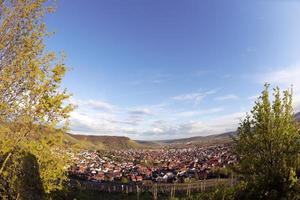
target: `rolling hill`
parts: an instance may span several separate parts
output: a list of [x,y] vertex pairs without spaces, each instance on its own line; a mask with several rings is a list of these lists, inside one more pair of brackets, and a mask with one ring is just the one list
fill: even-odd
[[213,135],[205,136],[199,136],[187,138],[170,140],[165,140],[155,141],[158,143],[163,145],[178,144],[198,144],[217,143],[227,143],[231,141],[231,137],[237,134],[235,133],[237,132],[229,132],[225,133]]
[[295,119],[298,121],[300,121],[300,112],[299,112],[295,114]]
[[214,143],[226,143],[231,141],[230,137],[234,133],[226,133],[217,135],[203,136],[194,137],[181,139],[169,140],[152,141],[132,140],[128,137],[116,136],[101,136],[81,135],[65,134],[65,141],[72,144],[78,144],[87,149],[100,150],[110,150],[115,149],[119,150],[126,149],[143,149],[158,148],[170,145],[170,146],[179,144],[182,145],[203,144]]
[[[225,143],[232,142],[231,138],[236,135],[236,132],[229,132],[215,135],[203,136],[199,136],[187,138],[166,140],[147,141],[139,140],[131,140],[130,138],[122,136],[101,136],[83,135],[65,134],[65,141],[72,144],[78,144],[87,149],[102,150],[107,150],[116,149],[120,150],[125,149],[133,149],[154,148],[158,148],[169,145],[195,145],[193,144],[199,145],[208,144]],[[295,119],[300,122],[300,112],[295,114]]]
[[115,149],[119,150],[124,149],[135,149],[146,148],[149,146],[141,144],[127,137],[119,136],[102,136],[82,135],[76,135],[67,133],[64,138],[66,142],[73,144],[78,144],[84,147],[84,148],[98,150],[108,150]]

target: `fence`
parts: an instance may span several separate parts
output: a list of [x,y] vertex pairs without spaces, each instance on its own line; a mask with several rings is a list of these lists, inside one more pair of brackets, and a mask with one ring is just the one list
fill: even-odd
[[189,196],[193,193],[196,192],[206,191],[211,189],[219,185],[230,186],[236,184],[236,179],[230,178],[225,179],[214,179],[200,180],[195,182],[185,183],[144,183],[128,184],[124,184],[113,182],[100,182],[80,181],[81,188],[97,191],[107,192],[112,193],[136,193],[138,197],[142,192],[151,192],[154,199],[157,199],[158,194],[162,193],[170,195],[170,197],[174,197],[178,194],[183,194]]

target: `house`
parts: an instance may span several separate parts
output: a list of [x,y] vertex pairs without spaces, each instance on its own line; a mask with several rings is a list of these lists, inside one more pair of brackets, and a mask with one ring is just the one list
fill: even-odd
[[136,176],[136,181],[140,182],[143,181],[143,177],[141,176]]
[[137,180],[135,175],[131,175],[130,179],[132,182],[136,182]]

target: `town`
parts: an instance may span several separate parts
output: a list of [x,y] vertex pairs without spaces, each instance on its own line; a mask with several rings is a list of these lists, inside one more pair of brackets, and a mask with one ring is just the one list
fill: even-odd
[[83,151],[74,156],[73,155],[74,166],[70,167],[69,173],[72,178],[96,182],[141,183],[151,182],[163,183],[181,183],[214,178],[228,178],[228,173],[226,173],[226,167],[236,163],[236,156],[232,153],[231,144],[218,144],[199,147],[191,147],[181,148],[167,147],[159,149],[147,149],[139,150],[131,149],[122,151],[120,150],[114,150],[106,153],[94,151]]

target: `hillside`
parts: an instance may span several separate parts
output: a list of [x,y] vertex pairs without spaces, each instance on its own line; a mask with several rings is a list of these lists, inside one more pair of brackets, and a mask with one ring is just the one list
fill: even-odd
[[104,150],[109,150],[116,149],[120,150],[125,149],[130,149],[153,148],[159,148],[164,146],[173,145],[179,145],[177,144],[184,145],[197,144],[226,143],[231,141],[230,137],[232,133],[225,133],[223,134],[207,136],[201,136],[181,139],[169,140],[152,141],[132,140],[128,137],[116,136],[101,136],[81,135],[65,134],[65,141],[74,144],[78,144],[87,149]]
[[227,143],[231,141],[231,137],[235,135],[237,133],[235,132],[226,132],[228,133],[224,133],[215,135],[203,136],[199,136],[187,138],[170,140],[165,140],[155,141],[158,143],[164,145],[183,144],[201,144],[220,143]]
[[[236,132],[228,132],[224,133],[215,135],[203,136],[199,136],[187,138],[167,140],[146,141],[140,140],[131,140],[130,138],[122,136],[99,136],[83,135],[65,134],[65,141],[72,144],[78,144],[82,146],[87,149],[105,150],[118,149],[120,150],[125,149],[130,149],[153,148],[159,148],[164,146],[183,145],[201,145],[208,144],[227,143],[232,141],[231,138],[236,135]],[[300,122],[300,112],[295,114],[295,119]]]
[[83,135],[65,134],[65,141],[70,143],[73,144],[78,144],[88,149],[103,150],[120,149],[132,149],[147,148],[147,145],[144,145],[130,139],[131,138],[120,136],[99,136]]
[[[199,144],[218,143],[224,143],[231,142],[232,140],[231,138],[235,136],[238,133],[233,131],[234,132],[229,132],[215,135],[203,136],[199,136],[187,138],[178,139],[170,140],[163,140],[157,141],[155,142],[162,145],[166,145],[185,144]],[[295,120],[300,122],[300,112],[299,112],[295,114]]]
[[299,112],[295,114],[295,119],[298,121],[300,121],[300,112]]

